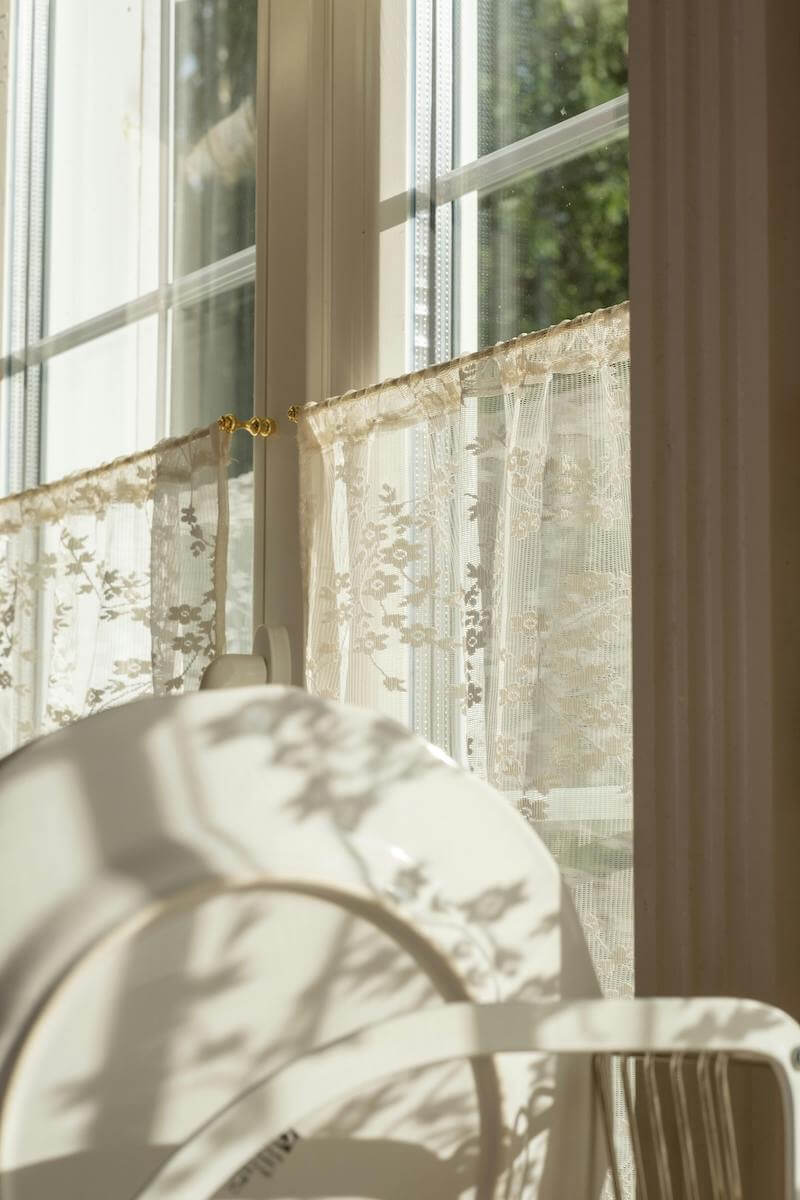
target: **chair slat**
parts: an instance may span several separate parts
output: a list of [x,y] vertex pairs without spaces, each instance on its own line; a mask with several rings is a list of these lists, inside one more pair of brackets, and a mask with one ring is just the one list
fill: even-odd
[[621,1071],[624,1100],[630,1135],[637,1181],[637,1200],[648,1200],[648,1191],[642,1150],[641,1135],[636,1107],[630,1077],[630,1067],[635,1068],[636,1059],[632,1056],[623,1056],[621,1060]]
[[716,1056],[714,1076],[721,1132],[721,1141],[729,1194],[731,1200],[742,1200],[743,1196],[738,1156],[738,1150],[729,1083],[728,1072],[729,1058],[724,1053]]
[[725,1200],[725,1186],[719,1134],[711,1076],[711,1056],[707,1054],[700,1054],[697,1060],[697,1073],[708,1163],[713,1193],[713,1200]]
[[700,1200],[700,1196],[695,1155],[684,1075],[684,1054],[670,1055],[670,1076],[681,1158],[684,1188],[686,1200]]
[[610,1172],[615,1200],[624,1200],[616,1151],[612,1107],[608,1084],[611,1058],[606,1055],[593,1055],[592,1064],[596,1094],[600,1105]]
[[643,1057],[643,1073],[647,1103],[656,1154],[656,1162],[661,1200],[673,1200],[673,1193],[668,1151],[665,1137],[661,1104],[655,1070],[655,1060],[653,1055],[648,1054]]

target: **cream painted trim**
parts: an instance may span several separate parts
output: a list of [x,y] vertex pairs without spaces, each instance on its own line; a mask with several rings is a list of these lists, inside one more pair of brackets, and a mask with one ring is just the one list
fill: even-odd
[[[5,218],[6,196],[6,182],[8,170],[8,135],[9,77],[11,58],[12,25],[10,8],[12,0],[0,0],[0,280],[5,280],[6,248],[7,243]],[[0,287],[0,329],[2,329],[5,316],[5,287]]]
[[[775,1003],[800,1016],[800,971],[794,918],[782,935],[785,913],[800,911],[800,877],[794,852],[786,862],[778,832],[796,829],[800,775],[783,770],[787,757],[775,742],[785,725],[782,707],[797,705],[797,659],[798,605],[783,626],[776,621],[783,588],[797,599],[798,537],[783,536],[786,518],[772,503],[785,466],[781,438],[796,446],[798,423],[795,319],[800,255],[800,149],[794,134],[777,139],[784,102],[787,122],[800,105],[800,73],[772,70],[769,19],[781,7],[776,0],[677,0],[668,11],[645,0],[633,0],[631,13],[632,265],[631,302],[636,811],[638,974],[643,993],[737,991]],[[779,909],[778,894],[796,897],[797,908]],[[800,39],[800,11],[789,21]]]
[[[262,417],[267,414],[266,336],[268,321],[268,242],[269,212],[268,195],[270,59],[270,0],[259,0],[256,95],[256,184],[255,247],[256,259],[254,297],[255,350],[253,412]],[[265,607],[264,572],[266,511],[266,472],[265,447],[257,437],[253,445],[254,495],[253,586],[253,631],[263,623]]]
[[254,613],[256,625],[285,626],[292,642],[292,681],[302,683],[303,616],[297,454],[293,427],[286,421],[286,408],[373,380],[377,372],[378,258],[379,6],[372,0],[261,0],[259,31],[256,292],[256,413],[276,418],[280,435],[255,448],[256,522]]
[[[9,116],[9,79],[11,67],[11,45],[13,33],[10,8],[12,0],[0,0],[0,341],[4,347],[7,343],[6,325],[7,317],[7,292],[6,279],[8,259],[9,232],[6,226],[6,202],[7,180],[10,168],[8,128]],[[0,423],[0,490],[7,491],[6,466],[8,459],[8,421],[3,419]]]

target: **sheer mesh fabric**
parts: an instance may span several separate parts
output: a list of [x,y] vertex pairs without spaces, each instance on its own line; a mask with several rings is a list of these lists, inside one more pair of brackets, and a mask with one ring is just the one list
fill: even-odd
[[629,386],[628,308],[621,306],[404,379],[307,407],[300,415],[301,517],[307,612],[306,685],[318,694],[376,708],[404,722],[492,784],[532,823],[551,849],[574,895],[602,985],[609,996],[632,992],[632,879]]
[[224,648],[224,619],[227,567],[227,476],[228,436],[213,428],[159,444],[152,450],[0,501],[0,754],[9,752],[25,741],[107,707],[152,694],[173,693],[195,688],[207,663]]

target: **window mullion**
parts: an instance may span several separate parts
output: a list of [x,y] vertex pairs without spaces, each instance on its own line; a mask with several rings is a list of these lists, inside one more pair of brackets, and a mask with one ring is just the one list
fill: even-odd
[[433,358],[432,312],[433,308],[433,235],[434,223],[432,201],[434,182],[432,168],[433,156],[431,146],[434,132],[435,108],[434,0],[417,0],[414,9],[414,134],[413,243],[414,273],[412,299],[413,312],[412,329],[413,345],[411,367],[417,369],[428,364]]
[[[49,0],[36,0],[33,4],[16,6],[15,78],[17,82],[14,112],[15,120],[11,225],[9,314],[6,324],[8,345],[22,345],[41,337],[43,325],[43,289],[47,118],[48,114]],[[39,431],[41,415],[41,366],[31,364],[8,383],[6,489],[16,492],[39,482]]]
[[432,300],[433,304],[433,345],[434,361],[446,361],[452,355],[452,282],[453,220],[452,205],[447,201],[441,206],[438,201],[438,179],[452,170],[453,160],[453,0],[435,0],[435,112],[432,196],[432,210],[434,214],[434,272]]
[[[160,75],[159,131],[160,147],[159,161],[158,274],[159,291],[166,289],[171,281],[172,170],[173,148],[172,125],[173,120],[172,67],[174,31],[173,12],[173,0],[161,0]],[[169,341],[171,326],[166,306],[161,306],[158,313],[157,389],[155,421],[158,438],[166,436],[169,428],[170,389],[169,384],[170,350]]]
[[[463,196],[453,206],[454,240],[453,294],[454,300],[453,329],[453,354],[462,354],[478,350],[478,195],[474,192]],[[455,120],[456,142],[453,167],[478,159],[478,0],[458,0],[456,35],[458,49],[454,65],[454,87],[457,98]]]
[[123,305],[109,310],[76,325],[44,337],[26,347],[22,345],[6,357],[2,364],[3,377],[9,378],[58,355],[155,314],[183,305],[194,304],[206,298],[234,290],[255,279],[256,263],[255,247],[248,247],[224,259],[210,264],[159,289],[138,297]]
[[469,193],[479,191],[485,194],[505,186],[524,175],[543,172],[573,160],[596,148],[625,137],[628,131],[628,95],[624,94],[602,104],[442,174],[437,178],[435,199],[438,206],[454,201]]

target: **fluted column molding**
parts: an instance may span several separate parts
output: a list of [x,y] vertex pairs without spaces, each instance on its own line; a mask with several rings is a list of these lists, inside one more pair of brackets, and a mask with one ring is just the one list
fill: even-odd
[[631,0],[631,287],[636,975],[639,994],[739,994],[773,1002],[800,1018],[800,473],[800,137],[800,5],[773,0]]

